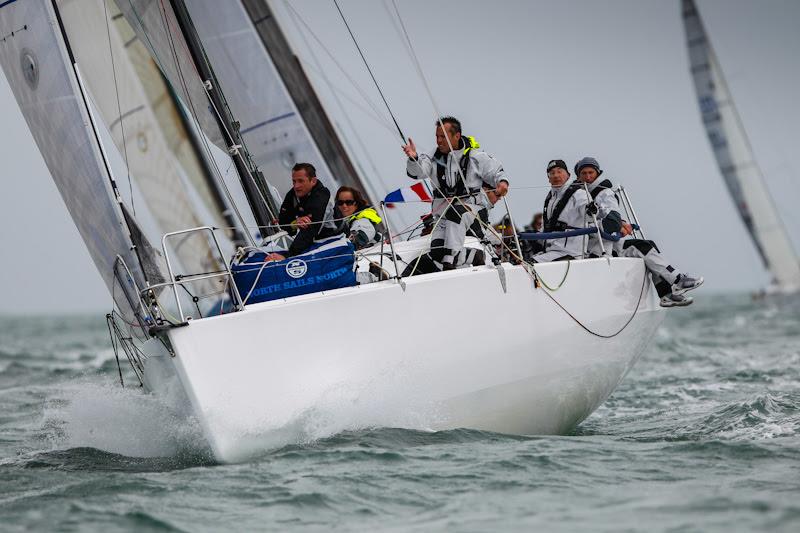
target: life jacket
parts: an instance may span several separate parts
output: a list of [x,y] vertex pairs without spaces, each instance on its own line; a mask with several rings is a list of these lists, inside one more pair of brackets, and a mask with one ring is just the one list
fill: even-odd
[[[481,148],[478,142],[473,136],[462,136],[461,141],[465,147],[462,155],[459,161],[459,165],[461,172],[454,186],[448,185],[445,174],[447,167],[447,162],[448,154],[442,154],[437,150],[434,154],[433,158],[436,163],[436,167],[437,179],[439,187],[434,192],[434,197],[443,198],[462,197],[479,192],[481,188],[467,189],[465,182],[470,161],[470,150]],[[439,158],[444,158],[444,164],[439,164]]]
[[592,200],[595,200],[600,193],[601,192],[606,189],[612,189],[613,185],[610,180],[606,179],[598,184],[590,193]]
[[576,191],[582,189],[583,185],[578,182],[573,182],[564,192],[563,196],[559,200],[554,207],[552,215],[548,217],[548,210],[549,204],[552,198],[552,191],[548,193],[544,203],[543,220],[543,231],[548,233],[551,232],[565,231],[569,226],[565,223],[558,220],[570,199]]
[[363,218],[365,218],[376,225],[382,223],[382,218],[378,214],[373,208],[368,207],[358,212],[353,215],[348,219],[351,223],[356,220]]

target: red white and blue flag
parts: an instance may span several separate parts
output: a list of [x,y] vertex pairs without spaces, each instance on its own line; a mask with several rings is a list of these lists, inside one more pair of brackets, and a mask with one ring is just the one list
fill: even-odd
[[424,179],[411,186],[398,189],[387,194],[384,201],[387,204],[407,202],[432,202],[432,189],[429,179]]

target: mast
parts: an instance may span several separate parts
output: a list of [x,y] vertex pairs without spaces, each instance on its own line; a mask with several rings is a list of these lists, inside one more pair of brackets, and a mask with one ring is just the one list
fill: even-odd
[[239,123],[234,120],[211,65],[206,56],[201,42],[189,15],[184,0],[170,0],[171,7],[188,46],[193,61],[205,84],[208,97],[215,109],[214,115],[222,132],[230,154],[241,178],[245,194],[256,221],[262,232],[269,232],[269,228],[278,211],[262,175],[251,159],[239,131]]
[[708,38],[694,0],[682,0],[682,14],[692,75],[704,126],[722,176],[742,220],[765,267],[772,275],[774,284],[786,292],[800,289],[800,264],[765,182],[762,172],[756,161],[748,138],[716,55]]
[[367,194],[369,190],[364,184],[350,158],[332,122],[326,113],[299,60],[292,49],[266,0],[240,0],[250,18],[253,25],[310,134],[331,172],[341,184],[355,187]]

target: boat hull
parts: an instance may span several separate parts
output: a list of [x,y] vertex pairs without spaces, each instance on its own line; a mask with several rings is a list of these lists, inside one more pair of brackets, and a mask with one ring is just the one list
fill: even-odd
[[[157,392],[182,387],[218,461],[239,461],[272,446],[279,446],[299,437],[298,426],[333,424],[324,414],[339,413],[339,429],[383,425],[439,430],[463,427],[515,434],[558,434],[571,430],[606,400],[649,343],[664,315],[640,259],[586,260],[536,265],[540,277],[552,288],[567,274],[558,291],[536,288],[529,273],[521,266],[501,265],[502,274],[492,265],[406,278],[405,286],[389,281],[246,306],[246,311],[194,321],[187,327],[171,329],[168,336],[175,356],[151,354],[146,369],[147,386]],[[584,327],[606,337],[590,334]],[[164,376],[174,371],[174,380]]]

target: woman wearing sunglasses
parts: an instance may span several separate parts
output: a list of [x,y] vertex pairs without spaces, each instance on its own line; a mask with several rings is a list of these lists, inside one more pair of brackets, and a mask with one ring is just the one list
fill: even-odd
[[368,247],[380,241],[382,237],[380,226],[382,219],[374,209],[368,206],[361,192],[354,188],[342,185],[338,190],[335,197],[335,205],[340,214],[342,219],[339,223],[340,231],[348,235],[357,250]]

